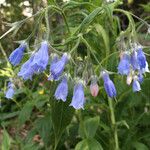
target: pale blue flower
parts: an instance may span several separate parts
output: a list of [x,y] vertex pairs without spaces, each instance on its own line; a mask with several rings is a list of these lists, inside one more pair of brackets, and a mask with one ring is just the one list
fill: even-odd
[[104,87],[106,92],[108,96],[112,98],[115,97],[116,97],[116,93],[117,95],[116,90],[116,89],[113,82],[112,83],[112,79],[111,81],[107,72],[103,71],[102,74],[102,75],[104,82]]
[[18,72],[18,76],[23,78],[25,80],[29,79],[32,80],[32,77],[34,73],[34,70],[31,66],[31,64],[34,58],[34,55],[32,55],[29,60],[24,63],[21,68],[19,74]]
[[14,87],[13,83],[9,82],[8,85],[8,87],[6,88],[8,88],[5,94],[5,97],[8,99],[13,99],[14,93],[15,95]]
[[50,75],[48,79],[49,80],[58,80],[62,73],[63,73],[65,66],[68,61],[68,54],[66,53],[65,52],[59,61],[56,57],[56,60],[54,61],[52,61],[50,68]]
[[10,54],[9,59],[10,63],[15,66],[19,64],[21,61],[23,57],[24,51],[26,47],[27,44],[25,43],[23,43]]
[[48,43],[45,41],[41,43],[41,47],[40,48],[34,55],[34,57],[32,63],[30,65],[34,70],[37,74],[38,73],[43,72],[46,68],[49,60],[48,47]]
[[85,101],[84,93],[84,89],[82,83],[77,83],[74,88],[73,96],[72,101],[70,105],[71,106],[72,106],[76,109],[83,109]]
[[139,71],[138,77],[138,81],[141,83],[142,83],[144,79],[143,76],[142,72]]
[[138,61],[137,52],[134,50],[131,56],[131,62],[132,68],[133,70],[137,70],[141,68],[140,67],[138,63]]
[[118,68],[118,73],[122,75],[128,75],[130,72],[130,56],[128,54],[124,53],[119,63]]
[[68,86],[66,77],[64,77],[61,82],[58,86],[55,92],[55,97],[57,100],[61,100],[65,102],[68,94]]
[[139,48],[137,52],[137,56],[139,67],[140,65],[140,69],[142,69],[146,67],[146,57],[144,53],[143,52],[142,48]]
[[133,82],[132,86],[133,92],[137,92],[141,90],[140,84],[138,80],[136,79],[134,79]]

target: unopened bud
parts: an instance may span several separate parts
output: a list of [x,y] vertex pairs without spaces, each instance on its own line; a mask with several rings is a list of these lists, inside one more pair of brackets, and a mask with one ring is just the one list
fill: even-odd
[[132,81],[133,78],[131,74],[130,73],[127,77],[126,81],[127,85],[130,85]]
[[90,87],[90,91],[92,96],[95,97],[97,96],[99,91],[99,87],[97,83],[95,82],[93,83],[91,83]]

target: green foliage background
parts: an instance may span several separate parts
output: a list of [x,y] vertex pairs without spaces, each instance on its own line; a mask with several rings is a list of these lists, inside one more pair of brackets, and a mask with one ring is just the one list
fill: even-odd
[[[118,94],[117,101],[112,101],[112,106],[114,109],[115,119],[115,124],[113,124],[108,100],[103,88],[101,79],[100,82],[100,91],[98,96],[94,99],[90,94],[89,87],[85,88],[86,102],[85,109],[76,111],[72,108],[68,106],[71,100],[72,88],[70,90],[67,103],[59,102],[55,100],[53,95],[58,83],[48,82],[44,75],[35,76],[33,81],[28,81],[24,82],[16,77],[16,82],[19,88],[17,89],[14,100],[8,100],[4,98],[4,93],[6,89],[6,84],[10,77],[17,73],[19,69],[13,67],[6,61],[8,56],[18,45],[15,41],[26,39],[38,24],[39,30],[35,32],[35,36],[31,38],[30,44],[34,45],[35,40],[40,41],[42,37],[42,34],[46,32],[46,28],[44,18],[39,26],[36,15],[33,19],[27,21],[20,27],[8,34],[0,40],[0,72],[0,101],[3,105],[0,109],[0,144],[2,150],[47,150],[51,149],[66,150],[74,149],[77,150],[116,150],[114,135],[117,131],[119,142],[119,146],[121,150],[150,150],[150,75],[146,74],[144,82],[142,85],[142,91],[138,93],[133,93],[131,87],[127,86],[124,77],[117,75],[110,75],[114,80]],[[103,4],[103,0],[76,0],[69,3],[64,3],[60,0],[56,1],[48,0],[46,4],[50,5],[57,6],[63,11],[61,12],[50,9],[49,13],[50,33],[50,39],[53,47],[62,52],[73,48],[77,49],[78,55],[84,58],[86,54],[86,49],[90,50],[92,54],[92,63],[96,66],[95,56],[110,71],[117,72],[117,67],[119,55],[116,43],[122,29],[124,31],[128,28],[129,22],[125,14],[118,12],[113,12],[114,5],[106,6],[103,14],[100,14],[101,8]],[[6,4],[1,4],[0,9],[0,35],[4,34],[12,27],[11,23],[27,18],[22,13],[25,9],[30,8],[33,15],[37,13],[41,8],[45,7],[45,1],[37,0],[28,0],[30,6],[25,6],[21,0],[6,0]],[[149,19],[150,5],[147,1],[138,1],[130,0],[117,7],[131,12],[150,23]],[[147,34],[147,27],[140,21],[134,17],[138,41],[145,46],[144,51],[149,54],[150,47],[150,34]],[[62,16],[64,12],[66,16],[69,28],[68,29]],[[79,33],[82,33],[84,38],[81,38],[80,45],[78,40],[76,40]],[[66,44],[70,42],[71,48]],[[27,54],[24,59],[25,60],[28,58]],[[31,51],[35,47],[30,47]],[[150,64],[149,55],[147,57]],[[69,87],[72,87],[71,82]]]

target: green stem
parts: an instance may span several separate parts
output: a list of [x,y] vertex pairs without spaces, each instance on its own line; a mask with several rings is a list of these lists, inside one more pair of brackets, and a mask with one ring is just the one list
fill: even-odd
[[61,10],[62,15],[64,19],[64,23],[65,22],[69,35],[71,33],[70,30],[67,20],[67,19],[64,12]]
[[83,36],[81,36],[81,38],[82,42],[86,45],[88,49],[93,56],[95,60],[99,65],[102,69],[102,66],[99,61],[95,54],[94,53],[92,48]]
[[11,25],[11,28],[6,32],[4,34],[0,36],[0,40],[1,39],[11,32],[18,28],[20,28],[25,22],[31,18],[36,16],[44,11],[46,9],[42,9],[35,14],[20,21],[13,23],[9,24]]
[[63,10],[57,6],[53,5],[55,6],[51,5],[52,8],[60,13],[62,16],[66,26],[69,34],[71,33],[70,30],[67,20],[66,16]]
[[150,27],[150,23],[149,25],[146,21],[139,17],[131,13],[130,12],[131,15],[139,20],[149,27]]
[[84,122],[82,116],[81,110],[79,110],[77,111],[80,123],[83,130],[84,135],[87,139],[88,137],[88,135],[85,128]]
[[28,38],[24,40],[28,43],[34,35],[36,32],[36,31],[41,23],[42,19],[44,14],[43,15],[44,11],[42,14],[42,11],[38,19],[37,18],[37,22],[36,22],[32,31],[28,37],[26,37]]
[[13,71],[10,63],[9,62],[9,61],[4,49],[3,48],[2,44],[0,42],[0,49],[7,63],[7,65],[11,70],[12,75],[13,73]]
[[114,138],[115,144],[115,150],[119,150],[119,145],[118,136],[116,123],[114,109],[113,104],[113,100],[109,98],[108,97],[108,101],[110,112],[111,121]]
[[46,26],[47,30],[46,28],[47,32],[46,35],[47,33],[46,37],[46,40],[49,41],[50,31],[49,17],[48,11],[49,12],[48,6],[45,12],[45,16]]
[[9,62],[9,61],[5,52],[0,42],[0,49],[6,61]]

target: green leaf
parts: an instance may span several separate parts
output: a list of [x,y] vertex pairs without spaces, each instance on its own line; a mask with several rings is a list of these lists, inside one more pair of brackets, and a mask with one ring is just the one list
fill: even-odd
[[99,14],[102,9],[103,8],[99,7],[97,8],[92,12],[83,20],[78,29],[80,33],[81,31],[86,29],[86,27],[88,27],[90,23],[94,20],[97,15],[99,15]]
[[39,118],[35,123],[36,128],[42,139],[46,145],[50,142],[51,129],[52,127],[51,114],[49,113],[47,113],[45,117]]
[[84,137],[89,138],[93,138],[95,136],[97,128],[98,128],[99,123],[100,119],[99,116],[98,116],[91,118],[87,119],[83,122],[80,123],[79,131],[79,135],[80,134],[82,138],[86,138]]
[[42,150],[42,146],[38,145],[40,144],[33,143],[30,143],[26,144],[21,147],[22,149],[23,150]]
[[9,135],[5,129],[3,131],[2,146],[1,144],[2,148],[1,146],[2,150],[10,150],[11,143],[11,139]]
[[[54,130],[55,138],[55,148],[56,148],[59,141],[62,135],[62,134],[71,121],[74,113],[74,109],[73,108],[69,106],[72,95],[68,95],[68,97],[66,101],[66,102],[61,101],[61,100],[59,101],[57,100],[53,97],[54,89],[56,89],[55,87],[55,83],[52,83],[51,88],[51,92],[49,93],[51,93],[50,97],[51,107],[52,121]],[[72,93],[70,90],[69,93]],[[70,87],[72,87],[71,84]]]
[[33,102],[27,102],[24,106],[20,112],[18,119],[21,126],[23,124],[28,120],[29,120],[29,119],[31,115],[32,110],[34,105]]
[[94,139],[87,139],[83,140],[76,145],[75,150],[103,150],[103,149],[100,143]]
[[137,150],[149,150],[149,149],[145,144],[135,141],[137,142],[135,142],[131,145]]
[[120,126],[125,126],[128,130],[130,128],[126,121],[127,120],[122,120],[115,123],[117,124],[115,125]]
[[140,4],[141,8],[142,6],[143,8],[146,12],[150,12],[150,2],[148,3],[144,5],[145,4]]
[[1,113],[0,118],[0,120],[4,120],[12,118],[18,115],[19,113],[19,111],[15,111],[17,112],[5,113]]
[[103,27],[103,26],[99,24],[95,24],[94,27],[95,25],[96,31],[97,31],[99,35],[101,35],[104,41],[105,46],[106,50],[106,58],[109,54],[110,50],[109,44],[110,46],[109,41],[109,37],[106,31]]

